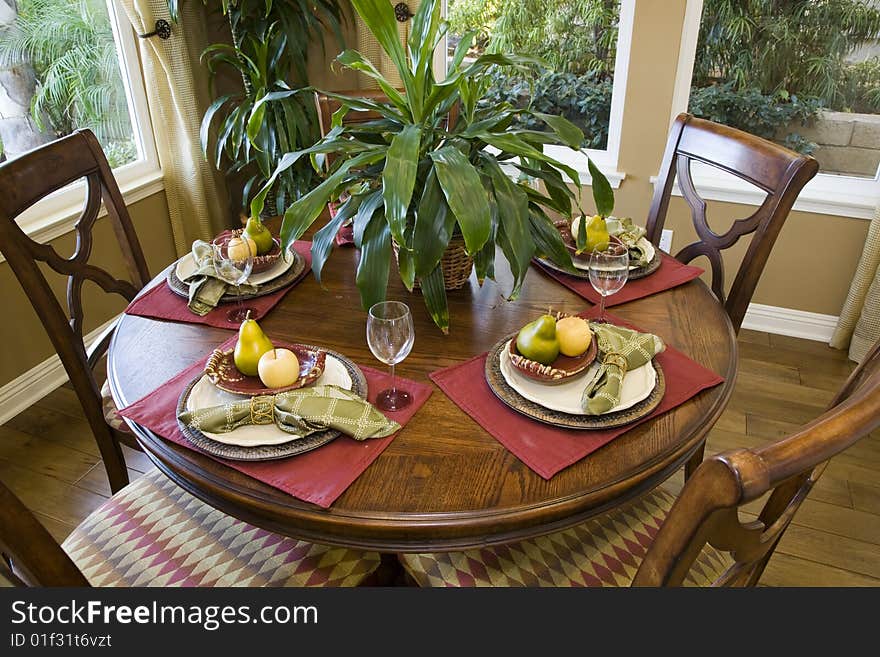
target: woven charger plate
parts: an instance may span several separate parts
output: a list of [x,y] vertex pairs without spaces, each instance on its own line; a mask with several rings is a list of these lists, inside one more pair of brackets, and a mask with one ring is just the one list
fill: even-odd
[[[329,429],[301,437],[290,434],[290,441],[279,444],[247,447],[221,443],[206,436],[202,432],[182,423],[178,418],[178,426],[187,440],[201,450],[213,456],[230,460],[251,461],[262,461],[279,459],[307,452],[331,442],[341,434],[339,430]],[[325,351],[328,357],[336,358],[345,369],[352,381],[351,391],[361,397],[366,399],[368,388],[366,378],[354,362],[339,353],[314,346],[304,345],[311,349]],[[205,376],[202,371],[185,387],[180,396],[177,408],[178,417],[186,408],[188,399],[194,387]]]
[[[294,260],[291,266],[281,275],[259,286],[255,293],[243,294],[239,297],[233,292],[228,292],[221,298],[220,303],[226,303],[255,298],[271,294],[300,280],[307,272],[304,258],[292,248],[290,253]],[[189,299],[189,286],[178,277],[176,272],[177,266],[172,266],[169,271],[166,278],[169,288],[175,293],[185,298]],[[188,253],[185,257],[192,257]]]
[[641,419],[655,410],[660,403],[665,393],[665,374],[656,359],[653,363],[657,378],[656,385],[648,397],[628,408],[599,416],[575,415],[549,409],[523,397],[506,382],[500,370],[500,352],[508,347],[509,335],[494,345],[487,354],[485,369],[485,378],[491,390],[501,401],[514,410],[528,417],[547,424],[572,429],[590,430],[607,429],[625,425]]
[[[628,273],[628,281],[636,280],[647,276],[657,271],[660,267],[662,263],[662,256],[660,250],[655,248],[655,254],[651,261],[646,265],[632,269]],[[568,271],[547,258],[537,257],[536,261],[549,268],[573,277],[582,279],[589,280],[589,271],[575,268],[575,272]]]

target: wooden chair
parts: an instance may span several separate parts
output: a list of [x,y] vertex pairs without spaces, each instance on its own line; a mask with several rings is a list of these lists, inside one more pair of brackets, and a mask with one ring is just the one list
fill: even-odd
[[[14,583],[50,586],[120,586],[213,585],[271,586],[354,585],[366,582],[382,573],[379,554],[328,547],[282,537],[241,522],[199,501],[156,470],[129,484],[119,442],[137,445],[133,437],[107,425],[102,410],[102,399],[92,370],[109,345],[113,327],[107,330],[88,351],[84,348],[81,290],[86,279],[129,300],[151,279],[131,221],[101,147],[92,133],[83,129],[0,166],[0,247],[43,323],[69,375],[100,448],[114,496],[93,513],[59,546],[13,493],[0,483],[0,571]],[[77,241],[75,253],[65,260],[52,247],[32,241],[15,222],[16,217],[46,195],[84,177],[87,185],[85,206],[75,226]],[[92,231],[103,199],[132,281],[121,281],[87,262],[93,249]],[[68,278],[66,312],[60,305],[39,267],[39,261]]]
[[[665,222],[674,181],[677,176],[682,195],[690,207],[693,223],[700,240],[681,249],[674,257],[686,263],[704,254],[710,262],[712,275],[712,290],[725,307],[737,332],[740,328],[748,306],[776,239],[801,189],[818,171],[818,164],[814,158],[798,154],[780,146],[742,131],[682,113],[675,121],[669,136],[646,225],[648,239],[658,246]],[[719,235],[708,226],[706,215],[706,203],[696,191],[691,175],[691,162],[701,162],[731,174],[756,186],[767,193],[765,200],[753,214],[746,218],[735,221],[727,232]],[[729,296],[725,297],[725,277],[721,251],[733,246],[743,235],[754,234],[731,287]]]
[[[601,585],[677,586],[685,584],[710,586],[752,586],[757,583],[776,546],[801,504],[831,459],[880,426],[880,346],[879,342],[842,388],[826,413],[790,436],[757,449],[737,449],[712,456],[698,467],[676,499],[659,489],[635,501],[559,533],[514,544],[455,553],[406,555],[399,557],[410,575],[421,586],[568,586]],[[742,522],[739,517],[740,508],[767,495],[756,520]]]
[[377,553],[324,546],[279,536],[230,517],[193,497],[156,470],[132,483],[94,511],[60,546],[15,495],[0,482],[0,574],[15,585],[46,586],[348,586],[386,583],[388,576]]
[[[120,443],[138,448],[135,440],[118,414],[107,387],[99,389],[93,370],[107,350],[115,326],[109,327],[87,350],[83,342],[82,285],[87,280],[96,284],[106,293],[116,293],[130,302],[151,278],[131,220],[102,148],[91,130],[80,130],[0,165],[0,248],[44,326],[69,377],[96,440],[114,493],[129,483]],[[49,194],[83,178],[86,182],[86,201],[75,226],[76,248],[72,257],[63,258],[50,246],[31,239],[16,223],[16,217]],[[88,262],[93,250],[92,231],[103,201],[131,280],[123,281]],[[66,310],[59,303],[39,265],[40,261],[67,278]]]

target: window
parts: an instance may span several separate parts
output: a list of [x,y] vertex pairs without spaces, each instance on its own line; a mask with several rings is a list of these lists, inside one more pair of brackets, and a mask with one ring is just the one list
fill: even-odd
[[[616,171],[634,5],[635,0],[524,0],[516,3],[499,0],[448,0],[447,13],[450,29],[447,45],[450,59],[463,34],[474,31],[477,35],[469,56],[474,58],[485,52],[503,52],[538,56],[548,64],[547,68],[533,74],[504,70],[494,71],[489,95],[517,106],[565,116],[583,129],[586,139],[584,145],[590,156],[606,173],[615,187],[624,177]],[[577,169],[583,176],[583,182],[589,182],[586,155],[564,147],[550,146],[548,152]],[[544,124],[523,119],[526,127],[539,128]]]
[[[795,207],[807,211],[870,218],[880,196],[880,4],[871,0],[793,0],[787,3],[732,3],[725,0],[688,0],[674,110],[675,114],[686,109],[696,115],[737,127],[817,157],[821,173],[804,188]],[[754,203],[762,197],[759,192],[714,170],[694,168],[695,183],[707,198]]]
[[[89,128],[96,134],[128,202],[160,189],[158,164],[133,31],[126,20],[117,16],[111,0],[19,0],[11,5],[0,4],[0,76],[16,77],[17,95],[0,100],[0,114],[17,118],[0,120],[0,153],[6,141],[4,157],[13,157],[39,144],[82,128]],[[31,236],[46,241],[68,230],[81,205],[84,185],[80,183],[61,190],[32,208],[21,217],[20,224]]]

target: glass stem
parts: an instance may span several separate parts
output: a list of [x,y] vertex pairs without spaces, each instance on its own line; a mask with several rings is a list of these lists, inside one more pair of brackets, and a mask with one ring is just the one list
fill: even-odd
[[600,296],[600,307],[599,322],[605,322],[605,299],[606,295],[602,294]]
[[391,364],[390,367],[391,386],[390,387],[392,394],[396,394],[395,377],[395,364]]

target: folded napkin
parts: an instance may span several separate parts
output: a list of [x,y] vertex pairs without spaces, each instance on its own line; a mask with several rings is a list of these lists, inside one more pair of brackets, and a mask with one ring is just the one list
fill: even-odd
[[593,322],[589,325],[596,335],[599,352],[602,356],[601,364],[593,378],[588,382],[583,394],[582,402],[585,412],[590,415],[600,415],[609,411],[620,403],[620,392],[623,378],[628,371],[644,365],[665,350],[665,345],[661,338],[651,333],[642,333],[625,327]]
[[[219,277],[214,266],[213,255],[213,247],[210,243],[197,239],[192,245],[192,255],[197,265],[197,270],[183,281],[189,285],[189,294],[188,307],[197,315],[204,316],[214,309],[229,287],[228,283]],[[256,292],[256,287],[248,284],[242,284],[237,291],[242,294],[249,294]]]
[[327,385],[294,390],[274,395],[255,396],[248,400],[180,413],[179,418],[183,423],[201,431],[212,433],[226,433],[245,425],[275,424],[280,430],[303,437],[315,432],[330,428],[335,429],[357,440],[386,437],[400,430],[400,425],[381,414],[373,405],[349,391],[334,385]]
[[615,217],[606,217],[606,224],[609,234],[618,238],[621,242],[627,246],[630,258],[630,264],[638,266],[644,266],[648,264],[649,260],[647,254],[646,247],[643,242],[640,246],[639,242],[646,234],[645,228],[633,225],[631,218],[627,217],[622,219]]

